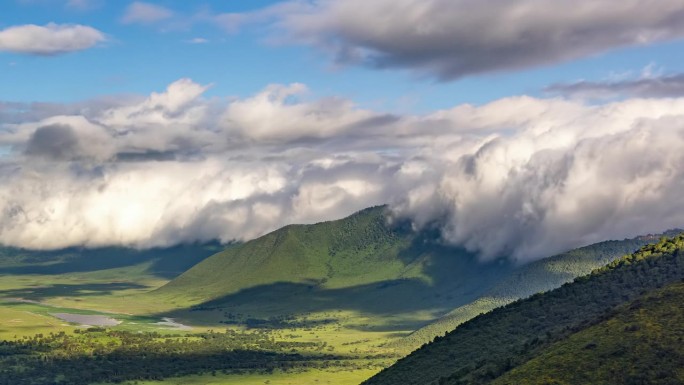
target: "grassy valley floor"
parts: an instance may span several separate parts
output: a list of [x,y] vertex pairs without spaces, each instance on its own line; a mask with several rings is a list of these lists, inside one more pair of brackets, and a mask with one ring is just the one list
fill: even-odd
[[[502,260],[484,263],[464,250],[445,247],[434,240],[434,234],[415,234],[401,228],[388,227],[382,206],[363,211],[343,220],[307,226],[290,226],[239,246],[195,245],[159,250],[102,249],[37,252],[0,248],[0,341],[0,385],[88,384],[106,381],[135,384],[352,384],[364,381],[426,342],[478,314],[533,293],[554,288],[639,247],[652,239],[604,242],[518,268]],[[79,371],[86,371],[90,377],[84,378]]]
[[[147,266],[143,264],[100,271],[53,275],[30,274],[24,275],[4,275],[0,281],[0,340],[28,341],[38,335],[46,336],[63,333],[67,336],[79,336],[91,326],[68,322],[58,318],[55,314],[73,314],[109,318],[120,322],[115,326],[109,326],[108,330],[119,332],[148,333],[184,338],[213,330],[219,332],[230,330],[240,333],[261,332],[274,341],[297,344],[315,344],[315,353],[341,356],[321,364],[320,368],[295,367],[270,373],[257,373],[225,374],[218,370],[199,375],[172,377],[159,381],[133,380],[130,384],[322,384],[348,384],[359,383],[395,361],[401,356],[396,350],[383,347],[389,342],[395,341],[410,333],[412,329],[386,331],[371,317],[351,311],[332,311],[308,314],[304,317],[293,317],[279,321],[279,325],[255,325],[251,328],[244,326],[244,319],[231,324],[217,322],[225,319],[223,311],[218,312],[176,311],[171,313],[182,317],[173,320],[192,325],[192,330],[170,326],[164,322],[164,317],[179,304],[158,302],[145,293],[165,284],[168,280],[146,273]],[[417,314],[410,319],[428,320],[429,314]],[[295,347],[296,353],[307,355],[306,349]],[[9,378],[7,383],[20,384]],[[51,383],[37,381],[28,383]]]

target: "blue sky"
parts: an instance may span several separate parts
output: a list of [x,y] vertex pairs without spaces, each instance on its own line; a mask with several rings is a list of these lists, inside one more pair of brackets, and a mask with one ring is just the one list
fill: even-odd
[[[477,74],[450,81],[441,81],[413,73],[406,69],[375,69],[349,64],[333,65],[325,53],[302,44],[274,44],[268,42],[270,29],[267,24],[251,25],[231,33],[208,21],[189,21],[198,14],[239,13],[265,9],[278,1],[160,1],[153,3],[175,13],[170,19],[146,24],[123,22],[124,16],[132,1],[89,1],[90,6],[79,7],[64,5],[65,1],[49,0],[17,0],[4,2],[0,16],[0,28],[29,24],[78,24],[90,26],[106,34],[107,40],[90,49],[50,57],[0,52],[0,100],[28,102],[38,101],[71,102],[112,94],[149,94],[180,78],[188,77],[201,84],[214,84],[207,96],[248,96],[273,83],[286,84],[297,82],[307,84],[314,96],[339,96],[351,99],[368,108],[393,112],[426,112],[465,103],[481,104],[510,95],[544,95],[543,88],[551,84],[581,80],[605,80],[622,73],[636,76],[647,66],[651,65],[665,72],[678,72],[684,59],[684,42],[672,41],[636,47],[617,47],[564,62],[496,73]],[[207,39],[206,43],[192,45],[189,41],[196,38]]]

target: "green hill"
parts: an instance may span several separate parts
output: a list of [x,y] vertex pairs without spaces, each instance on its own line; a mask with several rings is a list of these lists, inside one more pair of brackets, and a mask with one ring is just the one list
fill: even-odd
[[[391,345],[400,350],[409,351],[482,312],[537,292],[554,288],[613,260],[646,244],[650,238],[644,237],[630,240],[605,242],[525,266],[517,266],[503,259],[487,263],[480,262],[475,255],[462,249],[442,245],[436,232],[413,232],[406,223],[388,223],[385,207],[373,207],[340,220],[309,225],[292,225],[211,256],[166,285],[151,294],[155,301],[192,307],[193,312],[175,312],[169,315],[186,319],[219,322],[238,322],[240,317],[272,325],[267,319],[327,312],[348,311],[369,318],[366,327],[387,330],[408,331],[425,328]],[[437,324],[428,325],[438,318]]]
[[621,306],[599,323],[551,345],[536,357],[496,379],[493,384],[502,385],[525,384],[534,385],[557,384],[652,384],[675,385],[684,383],[684,283],[672,283],[661,289],[653,291],[628,304]]
[[[682,344],[681,322],[678,327],[667,327],[682,317],[681,294],[681,285],[675,285],[684,278],[684,234],[643,248],[634,254],[618,259],[608,265],[555,290],[518,301],[464,323],[452,332],[419,349],[364,383],[368,385],[393,384],[553,384],[650,384],[681,384]],[[638,358],[643,371],[632,375],[628,363],[633,358]],[[642,304],[652,298],[660,298],[661,304],[655,303],[644,308]],[[578,353],[580,349],[595,350],[593,354]],[[620,323],[630,322],[630,326],[620,331]],[[542,373],[549,373],[550,378],[539,377]],[[663,291],[657,289],[667,285],[673,285]],[[624,306],[641,297],[640,301]],[[649,342],[650,335],[658,337]],[[632,347],[637,351],[627,353]]]
[[[474,255],[462,249],[441,246],[436,235],[428,232],[417,234],[400,224],[389,225],[384,207],[374,207],[340,220],[310,225],[291,225],[208,258],[152,294],[158,299],[199,305],[194,310],[221,307],[263,317],[326,311],[349,310],[392,321],[395,327],[410,330],[444,314],[451,309],[474,300],[514,267],[502,261],[481,264]],[[399,325],[400,314],[416,314],[409,325]]]

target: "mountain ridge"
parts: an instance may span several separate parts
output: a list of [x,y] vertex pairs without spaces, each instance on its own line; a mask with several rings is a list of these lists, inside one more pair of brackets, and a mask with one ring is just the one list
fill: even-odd
[[[653,236],[617,241],[602,242],[520,267],[505,259],[483,262],[474,254],[463,249],[442,244],[437,231],[414,232],[409,224],[398,221],[389,223],[387,206],[377,206],[360,211],[343,219],[310,225],[290,225],[212,256],[150,294],[157,300],[185,304],[195,311],[217,310],[216,320],[223,323],[219,309],[263,319],[336,310],[349,310],[378,320],[378,328],[384,322],[387,329],[414,332],[401,340],[392,341],[388,346],[403,351],[409,351],[456,327],[460,323],[481,313],[542,290],[549,290],[637,249],[647,243]],[[397,324],[396,320],[407,316],[414,321]],[[176,312],[171,315],[183,318],[186,314]]]
[[551,291],[533,295],[467,321],[454,330],[417,350],[365,382],[365,385],[405,384],[459,384],[486,384],[512,369],[525,363],[543,352],[549,345],[597,323],[617,306],[635,300],[644,293],[684,279],[684,234],[673,238],[664,238],[656,244],[645,246],[637,252],[614,261],[602,268]]

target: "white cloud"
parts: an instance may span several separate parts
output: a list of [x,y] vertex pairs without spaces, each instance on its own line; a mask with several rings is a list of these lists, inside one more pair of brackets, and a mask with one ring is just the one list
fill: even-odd
[[144,2],[134,2],[128,6],[123,17],[122,17],[121,21],[126,24],[150,24],[170,19],[174,14],[171,10],[162,6]]
[[0,51],[37,55],[56,55],[88,49],[106,40],[105,34],[89,26],[65,24],[62,25],[51,23],[44,26],[32,25],[25,25],[9,27],[0,31]]
[[273,23],[278,31],[273,39],[310,45],[330,54],[337,63],[358,64],[370,67],[407,69],[443,80],[450,80],[481,73],[516,70],[553,64],[602,53],[617,48],[650,44],[684,37],[684,3],[680,0],[663,0],[656,3],[649,0],[628,0],[617,2],[586,0],[562,1],[532,0],[513,1],[505,0],[378,0],[370,2],[361,0],[327,0],[287,1],[253,13],[222,15],[216,20],[231,31],[247,23]]
[[95,246],[113,244],[149,246],[208,239],[249,239],[289,223],[311,223],[340,217],[373,204],[391,203],[396,215],[410,217],[416,227],[439,225],[445,240],[480,252],[483,258],[506,254],[525,261],[608,238],[621,238],[683,226],[684,204],[680,198],[684,182],[684,98],[658,99],[632,99],[595,106],[575,100],[510,97],[481,106],[463,105],[421,116],[395,116],[363,109],[344,99],[307,100],[304,85],[272,85],[252,97],[227,101],[203,98],[206,87],[184,78],[145,99],[92,104],[79,110],[72,106],[50,108],[27,113],[24,108],[0,108],[9,123],[0,126],[0,148],[13,148],[0,158],[0,242],[17,246],[47,248],[81,245]]
[[288,86],[272,85],[262,92],[251,98],[236,101],[230,104],[225,113],[222,120],[223,126],[234,132],[239,132],[243,137],[263,141],[286,141],[310,138],[329,138],[346,131],[351,131],[354,124],[374,116],[373,112],[356,110],[349,101],[338,99],[328,99],[307,103],[292,103],[287,100],[307,92],[306,87],[302,84],[292,84]]

